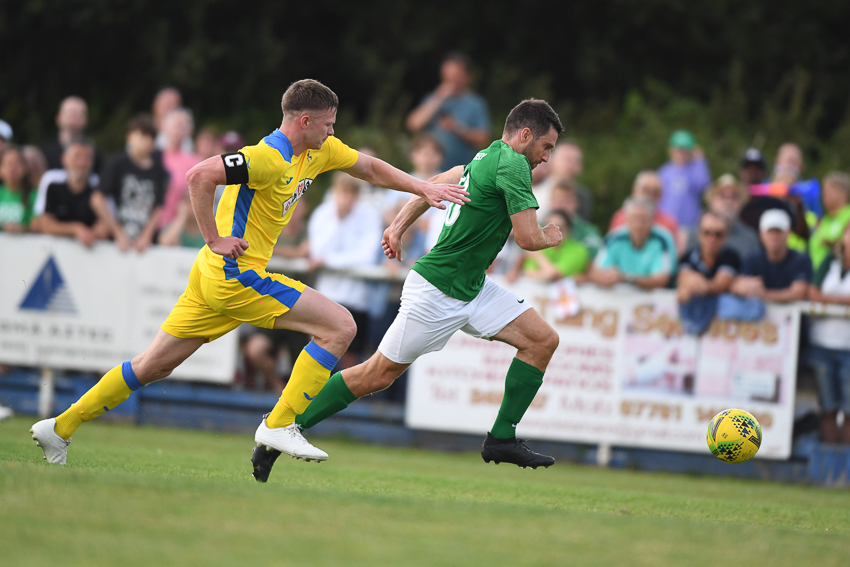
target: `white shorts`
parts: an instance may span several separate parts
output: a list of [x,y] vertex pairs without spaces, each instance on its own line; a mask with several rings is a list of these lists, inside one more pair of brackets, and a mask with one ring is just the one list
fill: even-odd
[[524,299],[494,283],[489,277],[485,277],[484,287],[475,299],[467,302],[450,297],[435,287],[416,271],[411,270],[404,283],[399,313],[379,344],[379,350],[386,358],[398,364],[410,364],[423,354],[441,350],[456,331],[460,330],[474,337],[490,339],[520,315],[531,307]]

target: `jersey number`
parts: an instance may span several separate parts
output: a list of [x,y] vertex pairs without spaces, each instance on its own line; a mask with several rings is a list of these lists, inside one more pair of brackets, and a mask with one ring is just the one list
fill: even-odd
[[[447,208],[445,222],[445,226],[450,226],[455,223],[463,207],[454,203],[450,203]],[[469,174],[468,174],[461,177],[459,184],[461,186],[468,191],[469,181]]]

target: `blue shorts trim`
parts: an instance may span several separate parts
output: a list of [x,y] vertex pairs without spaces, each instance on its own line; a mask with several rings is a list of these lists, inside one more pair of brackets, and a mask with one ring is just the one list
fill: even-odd
[[303,350],[313,358],[320,364],[328,370],[332,371],[339,359],[329,352],[312,341],[306,345]]
[[132,367],[131,361],[125,361],[122,365],[122,374],[126,384],[132,390],[130,391],[135,391],[142,387],[142,385],[137,378]]
[[291,309],[300,297],[301,292],[269,277],[261,278],[254,270],[249,270],[238,275],[236,278],[243,286],[252,288],[260,294],[272,297],[287,307]]

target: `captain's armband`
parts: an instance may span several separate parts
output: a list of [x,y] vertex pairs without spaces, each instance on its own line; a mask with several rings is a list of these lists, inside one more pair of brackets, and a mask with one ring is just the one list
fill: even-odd
[[240,152],[221,155],[225,167],[226,179],[226,183],[229,185],[247,183],[249,180],[247,162],[245,156]]

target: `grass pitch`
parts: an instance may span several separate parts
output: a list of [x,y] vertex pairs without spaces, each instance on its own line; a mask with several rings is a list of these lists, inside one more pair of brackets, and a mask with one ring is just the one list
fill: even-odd
[[122,565],[195,565],[202,566],[269,565],[716,565],[727,562],[761,565],[845,565],[850,551],[850,492],[760,482],[599,469],[560,463],[547,470],[523,470],[507,465],[485,465],[477,453],[445,454],[421,450],[376,447],[341,441],[317,441],[332,457],[320,465],[280,458],[266,486],[250,479],[250,436],[93,423],[84,425],[74,437],[67,466],[46,465],[27,432],[34,419],[16,418],[0,424],[0,563],[7,565]]

